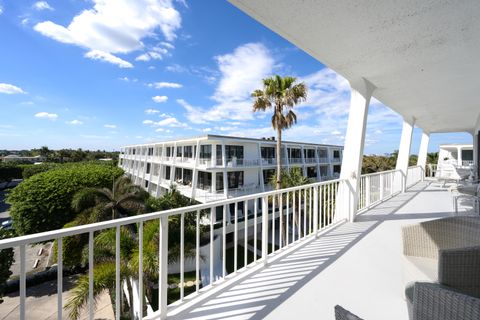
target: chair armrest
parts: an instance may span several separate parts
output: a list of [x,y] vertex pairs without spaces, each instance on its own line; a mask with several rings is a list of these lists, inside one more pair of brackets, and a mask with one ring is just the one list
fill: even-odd
[[448,249],[440,250],[439,255],[438,282],[453,288],[459,291],[474,297],[480,298],[480,246],[456,249]]
[[420,224],[416,224],[402,227],[403,251],[404,255],[422,257],[430,258],[435,259],[438,257],[439,246],[434,242],[430,236]]
[[413,310],[412,314],[414,320],[452,320],[456,319],[469,320],[476,320],[480,319],[480,299],[469,296],[455,291],[450,288],[438,284],[417,282],[414,288],[414,293]]
[[335,312],[335,320],[363,320],[363,319],[358,317],[342,307],[338,305],[337,304],[334,308]]

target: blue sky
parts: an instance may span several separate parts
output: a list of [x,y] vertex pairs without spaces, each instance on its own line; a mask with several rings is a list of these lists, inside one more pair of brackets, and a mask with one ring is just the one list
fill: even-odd
[[[123,145],[165,140],[211,133],[254,137],[273,136],[269,114],[252,114],[249,93],[261,86],[261,79],[273,74],[294,75],[309,86],[309,100],[297,108],[298,124],[284,133],[285,139],[343,145],[349,106],[349,85],[343,78],[225,1],[212,0],[192,1],[147,0],[39,1],[0,1],[0,149],[19,149],[46,146],[53,148],[75,148],[116,150]],[[367,128],[366,153],[387,154],[398,147],[401,129],[401,118],[377,101],[372,101]],[[432,134],[429,151],[437,151],[439,143],[471,143],[471,135],[461,134]],[[415,129],[412,153],[417,152],[421,132]]]

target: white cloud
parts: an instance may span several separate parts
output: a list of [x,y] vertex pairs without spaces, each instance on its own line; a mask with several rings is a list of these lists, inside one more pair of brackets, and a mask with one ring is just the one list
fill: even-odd
[[0,83],[0,93],[9,94],[22,94],[27,93],[22,89],[14,85],[5,83]]
[[49,10],[53,11],[54,9],[45,1],[37,1],[33,6],[35,9],[40,11],[45,10]]
[[275,61],[268,49],[262,43],[248,43],[236,48],[233,53],[215,57],[220,74],[220,79],[218,85],[212,98],[217,103],[209,109],[200,108],[192,106],[182,99],[176,101],[184,107],[187,112],[187,118],[194,123],[204,123],[210,121],[237,120],[248,120],[253,119],[251,93],[262,85],[262,79],[269,76],[272,72],[275,65]]
[[153,47],[152,49],[140,55],[135,58],[136,61],[144,61],[144,62],[152,60],[162,60],[165,56],[169,56],[170,54],[168,50],[168,49],[160,47]]
[[117,78],[120,80],[126,82],[138,82],[138,79],[136,78],[129,78],[125,76],[123,77]]
[[71,121],[67,121],[66,123],[72,125],[82,125],[83,123],[82,121],[75,119]]
[[58,115],[54,113],[42,112],[40,112],[35,114],[35,117],[39,118],[43,118],[48,119],[54,121],[58,118]]
[[104,124],[104,127],[107,128],[113,129],[117,128],[117,125],[113,124]]
[[0,16],[3,12],[3,8],[0,4]]
[[160,111],[156,109],[150,108],[148,109],[146,109],[145,112],[147,114],[155,114],[160,113]]
[[171,82],[155,82],[153,83],[149,83],[148,85],[149,87],[153,87],[157,89],[168,88],[182,88],[183,86],[182,84]]
[[129,62],[122,59],[107,52],[102,51],[98,50],[92,50],[83,55],[87,58],[94,60],[99,60],[105,62],[106,62],[117,65],[121,68],[133,68],[133,65]]
[[168,97],[166,96],[155,96],[151,98],[153,99],[152,100],[157,103],[163,103],[167,101],[168,99]]
[[[76,45],[92,51],[98,51],[110,54],[124,54],[139,50],[144,50],[145,46],[142,40],[146,38],[158,38],[157,29],[161,32],[167,41],[173,41],[176,37],[176,32],[181,26],[181,15],[174,7],[172,0],[93,0],[93,7],[82,11],[72,19],[68,26],[64,26],[51,21],[44,21],[33,26],[36,31],[59,42]],[[147,50],[149,57],[155,59],[165,55],[164,51],[169,49],[161,45]]]
[[162,120],[158,121],[149,120],[145,120],[144,119],[143,124],[155,127],[177,127],[188,128],[190,127],[186,124],[181,122],[177,119],[174,117],[167,115],[165,115]]

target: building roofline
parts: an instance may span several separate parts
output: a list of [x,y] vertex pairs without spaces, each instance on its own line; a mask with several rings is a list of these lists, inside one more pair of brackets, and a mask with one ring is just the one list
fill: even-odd
[[[123,148],[130,147],[147,146],[165,143],[181,142],[194,140],[201,139],[199,140],[218,139],[224,139],[239,140],[255,142],[272,143],[276,143],[276,140],[271,140],[259,138],[253,138],[233,136],[222,135],[212,134],[207,134],[205,135],[196,136],[174,139],[176,140],[168,140],[148,143],[127,145],[120,147]],[[318,146],[333,147],[344,148],[340,145],[325,144],[306,142],[294,141],[282,140],[282,144],[296,144],[303,145]]]

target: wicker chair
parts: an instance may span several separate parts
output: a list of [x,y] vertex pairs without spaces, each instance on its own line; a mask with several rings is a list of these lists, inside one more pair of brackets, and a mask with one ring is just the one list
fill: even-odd
[[347,310],[342,307],[338,305],[336,305],[334,309],[335,309],[335,319],[338,320],[363,320],[363,319],[353,314]]
[[429,283],[417,282],[413,285],[406,288],[406,294],[410,320],[476,320],[480,319],[480,299],[466,295],[449,287],[434,283]]
[[[453,276],[457,277],[461,274],[465,274],[465,270],[461,272],[453,267],[465,260],[461,257],[466,254],[465,258],[472,259],[472,255],[480,259],[478,251],[475,247],[480,246],[480,217],[450,217],[420,223],[413,225],[402,227],[404,261],[403,274],[404,286],[415,281],[441,282]],[[450,252],[449,249],[458,249]],[[475,284],[475,286],[480,286],[480,284]]]

